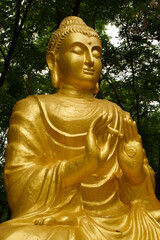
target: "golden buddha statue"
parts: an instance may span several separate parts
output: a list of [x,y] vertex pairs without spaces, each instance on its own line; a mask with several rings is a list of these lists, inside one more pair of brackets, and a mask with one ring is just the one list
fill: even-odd
[[62,21],[58,30],[54,32],[49,42],[49,49],[46,57],[48,66],[50,70],[53,85],[60,90],[55,94],[49,95],[30,96],[18,102],[15,106],[10,121],[10,126],[8,134],[8,145],[6,153],[5,175],[5,185],[9,204],[13,215],[13,219],[0,225],[0,240],[114,240],[118,239],[125,240],[160,240],[160,204],[154,193],[154,173],[148,163],[136,125],[128,113],[124,111],[114,103],[104,100],[95,99],[93,95],[99,90],[98,82],[101,71],[101,56],[102,48],[99,36],[93,29],[89,27],[78,17],[68,17]]

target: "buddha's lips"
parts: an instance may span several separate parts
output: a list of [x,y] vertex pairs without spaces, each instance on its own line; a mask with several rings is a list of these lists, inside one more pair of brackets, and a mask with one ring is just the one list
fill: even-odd
[[84,68],[83,71],[84,73],[93,75],[94,71],[93,69],[88,69]]

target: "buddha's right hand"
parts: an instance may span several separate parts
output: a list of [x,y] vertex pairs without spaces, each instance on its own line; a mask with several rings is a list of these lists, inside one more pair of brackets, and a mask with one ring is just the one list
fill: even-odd
[[[62,185],[63,187],[67,187],[73,185],[78,184],[84,180],[87,177],[98,169],[107,159],[109,153],[112,137],[114,133],[118,135],[118,131],[112,130],[108,127],[109,123],[112,121],[112,117],[107,114],[102,114],[95,118],[94,120],[89,127],[86,139],[85,150],[85,154],[79,156],[75,158],[70,161],[66,161],[63,168],[62,179]],[[112,133],[109,132],[111,131]]]
[[112,120],[112,116],[108,116],[107,112],[106,114],[102,114],[100,115],[96,118],[94,120],[91,124],[88,131],[87,135],[86,152],[86,156],[90,159],[91,163],[93,161],[97,162],[97,167],[98,167],[105,162],[108,156],[111,142],[112,135],[108,130],[108,126],[109,124]]

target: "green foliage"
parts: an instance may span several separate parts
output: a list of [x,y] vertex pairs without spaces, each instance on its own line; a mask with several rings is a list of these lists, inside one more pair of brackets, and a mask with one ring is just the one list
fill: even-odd
[[160,164],[159,154],[160,134],[158,130],[160,127],[158,122],[159,118],[159,108],[160,86],[159,82],[160,78],[160,65],[159,44],[153,45],[152,42],[155,39],[159,40],[159,28],[156,27],[160,22],[158,13],[158,9],[153,7],[150,1],[129,1],[129,4],[123,5],[123,9],[115,17],[114,21],[120,30],[119,37],[121,38],[121,42],[119,46],[115,48],[108,43],[108,39],[103,34],[102,39],[103,46],[108,46],[104,48],[103,59],[103,65],[105,66],[101,83],[101,93],[99,94],[102,98],[106,98],[119,104],[124,110],[129,111],[138,125],[139,131],[142,136],[144,145],[151,165],[157,174],[159,172]]

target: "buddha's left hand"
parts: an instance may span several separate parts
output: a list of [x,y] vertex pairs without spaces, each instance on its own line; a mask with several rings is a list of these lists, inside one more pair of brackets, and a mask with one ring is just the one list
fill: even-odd
[[124,119],[123,129],[124,131],[123,137],[119,140],[118,153],[118,157],[120,166],[128,182],[132,184],[138,184],[144,181],[143,161],[144,161],[144,150],[142,144],[141,138],[137,130],[136,123],[131,120]]

